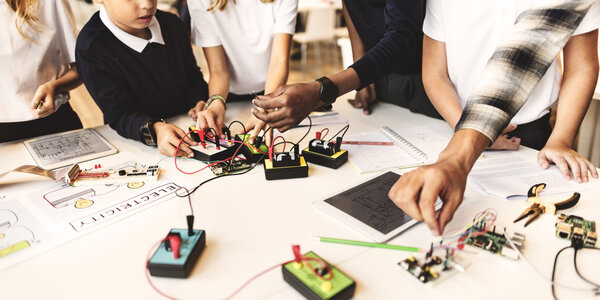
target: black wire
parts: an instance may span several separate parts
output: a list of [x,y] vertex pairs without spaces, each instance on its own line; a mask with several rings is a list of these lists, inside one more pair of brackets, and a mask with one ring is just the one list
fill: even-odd
[[[192,207],[191,199],[189,191],[186,187],[185,187],[182,186],[177,189],[176,189],[175,193],[178,197],[182,198],[187,196],[190,209],[192,217],[193,215],[194,217],[193,205]],[[180,196],[178,193],[179,190],[185,190],[187,194],[188,195]]]
[[304,136],[299,140],[295,143],[299,145],[301,141],[303,141],[310,132],[312,128],[312,120],[310,116],[307,116],[308,120],[309,120],[309,124],[308,129]]
[[291,144],[292,146],[292,150],[294,145],[295,146],[298,145],[294,143],[289,141],[283,141],[278,143],[277,143],[272,146],[273,148],[281,144]]
[[333,136],[328,140],[328,142],[332,140],[336,137],[343,131],[345,132],[340,136],[343,138],[347,132],[349,128],[349,124],[347,125],[341,129]]
[[[574,256],[574,260],[573,261],[575,270],[577,274],[581,279],[590,284],[596,286],[594,287],[600,288],[600,284],[594,282],[590,280],[589,280],[583,276],[581,274],[578,269],[577,262],[577,254],[579,249],[577,249],[575,248]],[[583,249],[600,250],[600,248],[581,248]]]
[[240,124],[242,127],[244,131],[244,135],[248,133],[247,132],[245,125],[241,122],[237,120],[235,120],[231,122],[228,126],[229,127],[227,127],[231,134],[231,126],[236,123]]
[[556,266],[558,258],[561,252],[562,252],[567,249],[572,248],[572,246],[567,246],[558,251],[555,257],[552,271],[551,282],[551,288],[552,294],[554,299],[557,299],[555,291],[555,283],[554,285],[555,279]]
[[[238,173],[228,173],[224,175],[212,177],[202,182],[195,187],[190,191],[186,192],[188,193],[184,195],[178,195],[176,192],[176,196],[181,197],[188,197],[195,192],[198,188],[207,183],[218,178],[221,178],[231,176],[241,175],[249,172],[255,168],[259,163],[255,163],[252,167],[245,171]],[[260,161],[264,159],[265,154],[264,153],[258,161]]]

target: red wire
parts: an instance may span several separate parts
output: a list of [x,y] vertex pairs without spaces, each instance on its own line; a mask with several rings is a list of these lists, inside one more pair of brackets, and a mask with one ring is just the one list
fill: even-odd
[[272,140],[271,145],[274,145],[274,142],[279,138],[281,138],[283,141],[283,150],[281,151],[285,152],[286,145],[285,141],[286,142],[285,138],[282,136],[278,136],[276,137]]
[[225,300],[227,300],[231,299],[235,296],[249,284],[254,280],[258,278],[268,272],[276,268],[291,262],[294,260],[290,260],[270,267],[268,269],[264,270],[257,274],[252,277],[230,295],[225,298]]
[[[229,160],[233,160],[237,155],[241,147],[238,147],[238,148],[232,157],[216,162],[209,164],[206,166],[196,171],[192,172],[187,172],[180,169],[177,164],[177,156],[176,156],[184,139],[190,134],[195,131],[189,131],[181,138],[176,149],[174,158],[174,162],[176,169],[182,173],[189,175],[191,175],[199,172],[213,165],[228,161]],[[258,149],[253,146],[240,141],[232,140],[223,140],[223,141],[243,144],[263,154],[265,154],[264,152]],[[198,132],[200,131],[196,130],[194,130]]]
[[153,283],[150,276],[148,267],[149,261],[152,255],[153,250],[162,243],[165,239],[162,240],[154,244],[148,253],[146,261],[147,261],[145,269],[145,274],[147,281],[150,285],[155,291],[156,292],[162,296],[168,299],[176,300],[176,298],[170,296],[164,293],[157,288]]
[[[321,139],[325,139],[325,137],[329,132],[329,128],[325,128],[320,131],[321,135]],[[324,131],[327,130],[327,131],[324,135],[323,132]]]

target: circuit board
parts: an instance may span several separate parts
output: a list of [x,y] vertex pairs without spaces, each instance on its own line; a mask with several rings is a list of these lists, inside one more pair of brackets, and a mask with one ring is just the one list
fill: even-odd
[[426,254],[424,258],[420,259],[410,256],[404,260],[399,262],[398,264],[405,272],[408,276],[414,278],[424,285],[430,287],[455,274],[458,272],[462,272],[467,266],[466,262],[462,260],[454,254],[452,250],[448,249],[438,249],[434,251],[432,249]]
[[561,238],[571,240],[575,238],[580,239],[586,247],[595,247],[597,240],[596,223],[593,221],[586,220],[578,216],[561,214],[558,218],[556,225],[556,235]]
[[221,162],[210,166],[211,171],[217,176],[228,175],[226,174],[234,173],[251,168],[251,164],[248,162],[244,160],[233,160],[231,163]]
[[[505,235],[503,234],[496,233],[495,230],[489,231],[482,235],[475,235],[464,239],[464,244],[474,247],[515,260],[519,258],[518,252],[513,248]],[[511,238],[511,240],[520,250],[522,247],[526,236],[516,231]],[[460,246],[461,240],[459,240],[459,250]]]

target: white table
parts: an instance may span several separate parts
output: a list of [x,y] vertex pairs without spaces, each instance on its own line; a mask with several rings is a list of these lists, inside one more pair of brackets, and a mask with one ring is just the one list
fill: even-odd
[[[314,208],[312,202],[367,179],[373,175],[358,175],[348,163],[337,170],[311,165],[308,178],[266,182],[261,165],[246,175],[215,180],[200,188],[192,197],[196,216],[195,228],[207,231],[207,246],[188,280],[153,278],[153,282],[166,294],[183,299],[222,299],[248,279],[264,269],[292,258],[291,244],[300,244],[303,251],[312,250],[345,272],[357,282],[356,299],[442,298],[447,299],[481,298],[492,299],[551,299],[550,285],[539,276],[522,260],[515,262],[492,254],[464,255],[472,264],[465,272],[457,275],[429,290],[420,286],[401,272],[396,264],[410,254],[402,252],[322,243],[313,240],[312,236],[326,236],[360,240],[366,239],[345,225]],[[162,299],[147,283],[144,274],[147,254],[151,247],[172,228],[185,228],[185,216],[188,212],[187,201],[175,198],[0,272],[0,298],[5,299]],[[474,214],[491,206],[499,212],[498,228],[517,229],[527,235],[524,253],[546,277],[550,276],[554,254],[568,243],[554,236],[555,217],[543,216],[525,229],[510,222],[526,207],[522,201],[510,202],[496,199],[468,186],[464,201],[448,228],[461,227],[471,222]],[[372,116],[364,116],[361,110],[351,108],[343,97],[334,107],[351,120],[350,133],[378,130],[379,126],[390,125],[395,127],[439,124],[443,123],[388,104],[377,105]],[[242,291],[236,299],[302,299],[301,295],[283,281],[278,268],[259,278]],[[132,152],[151,163],[161,158],[154,149],[121,137],[105,126],[96,128],[122,152]],[[33,162],[21,143],[0,144],[0,159],[2,170]],[[424,224],[418,224],[390,242],[396,244],[427,247],[434,239]],[[599,190],[582,193],[581,203],[568,212],[599,220],[600,212]],[[159,164],[166,176],[181,185],[190,187],[212,176],[209,171],[190,176],[178,173],[169,159]],[[21,194],[41,179],[31,175],[12,175],[6,181],[14,184],[0,186],[0,196]],[[573,273],[571,253],[563,256],[558,268],[560,282],[574,286],[588,287]],[[599,254],[583,252],[580,258],[580,271],[596,281],[600,281]],[[236,116],[246,121],[249,106],[231,104],[227,117]],[[559,289],[558,294],[562,298],[591,297],[592,294]],[[285,137],[292,141],[304,134],[305,128],[291,130]],[[528,155],[535,156],[535,150],[521,149]],[[331,128],[332,133],[343,126],[338,125]],[[179,124],[190,125],[184,118]],[[191,167],[182,161],[181,167]]]

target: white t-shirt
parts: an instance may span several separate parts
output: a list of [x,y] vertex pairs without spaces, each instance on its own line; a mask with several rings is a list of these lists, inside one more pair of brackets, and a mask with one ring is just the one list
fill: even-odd
[[270,3],[264,3],[259,0],[229,0],[226,8],[222,11],[217,8],[207,12],[212,0],[189,0],[188,4],[192,21],[192,37],[194,44],[203,47],[213,47],[221,45],[225,50],[230,78],[230,92],[237,94],[247,94],[264,90],[268,70],[272,44],[274,34],[279,33],[294,34],[298,0],[276,0]]
[[[27,40],[19,33],[15,25],[15,14],[5,1],[0,1],[0,122],[17,122],[35,119],[29,109],[30,103],[38,88],[42,84],[60,77],[68,71],[69,64],[75,61],[76,28],[74,18],[68,0],[38,0],[37,14],[40,32],[35,31],[24,24],[22,28],[26,34],[34,43]],[[55,95],[56,108],[69,100],[69,94]]]
[[[537,0],[428,0],[423,30],[426,35],[435,40],[445,42],[447,61],[448,73],[460,99],[461,105],[465,106],[473,88],[497,45],[511,29],[518,16]],[[511,123],[522,124],[533,121],[545,115],[557,100],[562,76],[557,59],[549,68],[530,96],[528,100],[513,118]],[[597,29],[600,25],[600,6],[597,1],[589,11],[576,30],[573,35],[586,33]]]

